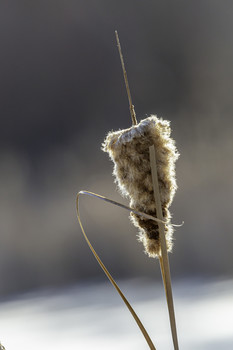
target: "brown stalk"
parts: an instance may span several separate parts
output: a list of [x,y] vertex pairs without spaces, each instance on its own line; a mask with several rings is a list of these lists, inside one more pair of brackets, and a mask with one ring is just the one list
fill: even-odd
[[[171,279],[170,272],[169,261],[166,243],[165,232],[164,227],[164,223],[158,222],[160,236],[161,252],[162,254],[160,258],[160,265],[166,296],[169,314],[173,341],[174,347],[175,350],[179,350],[176,325],[174,307],[172,291]],[[150,160],[153,186],[156,209],[158,219],[163,220],[162,208],[161,204],[157,171],[156,158],[156,154],[154,145],[149,147],[150,156]]]

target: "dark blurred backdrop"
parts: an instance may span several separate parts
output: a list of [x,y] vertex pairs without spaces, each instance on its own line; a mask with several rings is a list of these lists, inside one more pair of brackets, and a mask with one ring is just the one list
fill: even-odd
[[[184,226],[176,230],[174,252],[170,255],[173,278],[201,276],[210,277],[233,276],[233,217],[232,212],[233,180],[233,118],[233,63],[233,2],[212,0],[158,1],[65,0],[17,1],[0,1],[0,295],[4,295],[47,286],[61,286],[88,279],[104,278],[83,238],[76,218],[75,197],[79,190],[84,189],[108,196],[123,203],[127,203],[117,192],[112,176],[112,164],[101,150],[101,144],[109,130],[129,127],[131,123],[127,99],[114,32],[118,30],[138,120],[154,113],[171,121],[172,135],[181,154],[177,164],[177,179],[179,188],[171,208],[174,223],[185,222]],[[148,258],[143,252],[142,245],[136,241],[136,230],[129,222],[127,212],[94,199],[82,198],[81,213],[88,236],[115,277],[159,276],[158,261]]]

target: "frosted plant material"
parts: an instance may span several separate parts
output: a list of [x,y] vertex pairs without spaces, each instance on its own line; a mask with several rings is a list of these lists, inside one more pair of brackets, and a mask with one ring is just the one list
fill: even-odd
[[[173,227],[170,223],[171,215],[169,211],[170,206],[177,188],[175,173],[175,163],[179,155],[176,148],[174,140],[170,137],[171,131],[169,121],[157,118],[156,116],[150,116],[139,123],[127,129],[109,133],[104,141],[102,149],[107,152],[114,163],[114,168],[113,173],[122,195],[130,199],[130,207],[152,216],[157,217],[152,181],[151,168],[149,153],[149,147],[154,145],[156,153],[158,178],[163,219],[166,223],[165,228],[166,243],[168,251],[172,250]],[[161,256],[161,245],[158,224],[154,221],[131,212],[131,219],[133,223],[139,230],[139,240],[143,243],[146,253],[151,257],[156,257]]]

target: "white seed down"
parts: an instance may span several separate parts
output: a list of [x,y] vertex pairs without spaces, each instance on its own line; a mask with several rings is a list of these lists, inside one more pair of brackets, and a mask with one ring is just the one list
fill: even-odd
[[[114,175],[119,188],[122,195],[130,199],[130,207],[156,217],[156,209],[153,190],[150,161],[149,156],[149,146],[154,145],[156,150],[157,170],[160,191],[160,195],[164,221],[168,222],[165,227],[165,232],[168,251],[171,251],[172,247],[173,226],[169,223],[171,216],[168,209],[170,206],[177,188],[175,173],[175,162],[179,156],[174,141],[170,136],[171,131],[170,126],[170,122],[156,117],[152,115],[131,128],[114,132],[109,132],[102,146],[103,151],[107,152],[114,163],[113,175]],[[146,253],[151,257],[156,257],[160,255],[161,251],[158,227],[155,221],[149,220],[135,214],[131,213],[131,219],[133,223],[139,230],[139,240],[143,242]]]

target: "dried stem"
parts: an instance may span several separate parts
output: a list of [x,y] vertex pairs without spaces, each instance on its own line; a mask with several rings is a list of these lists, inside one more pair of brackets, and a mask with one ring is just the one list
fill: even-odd
[[[160,222],[158,222],[160,236],[161,252],[162,254],[160,258],[160,266],[164,284],[165,291],[166,295],[171,327],[173,342],[175,350],[179,350],[177,334],[175,316],[173,300],[172,292],[171,279],[170,273],[169,260],[167,250],[165,235],[164,224]],[[150,158],[152,178],[156,208],[156,211],[158,219],[163,220],[162,209],[160,197],[158,178],[157,173],[156,157],[155,148],[153,144],[149,149],[150,154]]]
[[124,77],[125,83],[126,88],[129,102],[130,111],[132,120],[132,124],[135,125],[137,124],[136,115],[134,108],[134,105],[132,104],[132,100],[129,86],[128,81],[127,75],[124,63],[123,55],[121,49],[121,47],[118,34],[116,30],[115,32],[116,38],[118,48],[121,61],[122,68]]
[[[79,210],[79,198],[81,194],[90,195],[95,197],[101,199],[109,201],[106,197],[100,196],[90,192],[86,191],[81,191],[77,194],[76,201],[76,207],[78,220],[84,237],[88,245],[100,266],[108,278],[109,280],[117,291],[122,299],[129,310],[141,331],[150,349],[151,350],[156,350],[156,349],[152,341],[142,323],[134,310],[117,284],[103,263],[90,242],[84,230],[81,220]],[[114,204],[119,205],[119,204],[115,202],[110,200],[111,203]],[[127,207],[124,208],[127,209]]]

